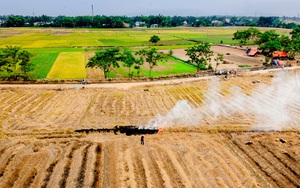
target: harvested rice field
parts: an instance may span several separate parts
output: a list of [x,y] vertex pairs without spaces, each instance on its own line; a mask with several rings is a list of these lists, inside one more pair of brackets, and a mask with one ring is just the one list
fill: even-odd
[[[229,76],[226,80],[224,76],[132,83],[73,85],[0,85],[0,187],[201,187],[300,187],[300,123],[299,70],[286,68],[282,70],[241,73]],[[160,128],[157,134],[145,135],[145,145],[141,145],[141,135],[128,136],[124,134],[104,133],[75,133],[76,129],[103,128],[112,128],[117,125],[139,125],[148,128]]]

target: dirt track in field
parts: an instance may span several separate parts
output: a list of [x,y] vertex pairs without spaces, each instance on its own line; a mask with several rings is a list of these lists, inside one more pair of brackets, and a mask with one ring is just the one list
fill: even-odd
[[[0,150],[0,187],[300,187],[300,181],[300,118],[300,100],[297,94],[299,77],[297,71],[284,71],[247,73],[231,75],[227,81],[222,77],[200,78],[141,83],[94,85],[86,85],[85,90],[79,85],[23,85],[19,86],[5,85],[0,86],[1,131]],[[115,135],[111,133],[100,133],[82,134],[74,133],[74,129],[87,128],[110,128],[116,125],[127,125],[131,124],[144,125],[154,121],[164,123],[165,130],[157,134],[145,136],[145,146],[140,145],[140,136]],[[252,108],[263,108],[265,119],[260,116],[261,111]],[[259,128],[268,128],[267,131],[257,131]],[[236,98],[235,92],[245,98]],[[178,105],[178,101],[183,101],[183,106]],[[289,119],[279,118],[280,114]],[[217,103],[221,106],[212,106]]]

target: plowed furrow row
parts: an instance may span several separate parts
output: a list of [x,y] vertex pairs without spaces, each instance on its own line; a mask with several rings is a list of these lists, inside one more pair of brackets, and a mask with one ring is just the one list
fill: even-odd
[[162,114],[161,108],[163,108],[157,103],[159,102],[155,99],[158,97],[153,98],[155,97],[151,97],[149,104],[150,105],[149,108],[152,109],[153,113],[152,111],[152,115],[153,117],[158,114]]
[[119,112],[122,117],[128,117],[129,115],[130,110],[129,110],[128,106],[130,105],[127,106],[127,102],[128,98],[126,97],[124,97],[120,99],[120,104],[119,102],[120,107]]
[[[102,111],[106,113],[107,114],[108,114],[110,106],[109,104],[111,103],[111,97],[107,96],[109,95],[103,94],[103,97],[102,95],[100,100],[101,100],[100,104],[99,102],[97,106],[95,109],[97,112],[97,110],[101,112]],[[100,99],[100,96],[99,97]],[[100,106],[102,107],[99,107]]]
[[204,163],[206,167],[204,175],[205,174],[207,174],[208,177],[210,177],[210,184],[219,187],[228,187],[227,183],[226,182],[226,175],[225,175],[221,166],[219,166],[219,161],[216,160],[212,149],[209,149],[205,154],[203,158],[198,158],[200,159],[202,163]]
[[[295,174],[300,180],[300,166],[298,164],[300,160],[297,155],[294,154],[294,155],[289,154],[288,150],[282,153],[276,150],[273,150],[272,147],[277,147],[272,144],[264,144],[262,141],[261,144],[265,147],[279,160],[289,169],[290,169],[293,174]],[[297,158],[299,159],[296,159]]]
[[[14,107],[9,109],[12,109],[9,111],[14,112],[18,112],[18,109],[22,107],[24,101],[26,101],[28,97],[30,97],[28,94],[24,93],[20,93],[18,98],[13,101],[9,103],[6,104],[8,104],[13,106]],[[7,102],[3,102],[5,103]]]
[[[155,91],[158,93],[161,105],[161,108],[165,109],[161,112],[164,114],[166,114],[174,105],[175,104],[173,96],[170,95],[168,96],[165,89],[159,89]],[[167,96],[169,97],[164,97]]]
[[78,176],[82,166],[82,163],[81,163],[83,159],[82,152],[84,151],[85,147],[81,145],[85,145],[85,143],[83,142],[81,142],[79,148],[75,150],[71,159],[72,159],[69,168],[69,174],[66,181],[66,187],[76,187],[78,184],[80,179],[78,179]]
[[198,107],[197,105],[198,108],[200,104],[203,102],[204,98],[204,93],[205,89],[203,87],[205,87],[206,89],[206,86],[202,86],[202,87],[198,86],[195,86],[193,87],[195,91],[194,94],[196,101],[197,99],[197,103]]
[[127,101],[127,105],[128,111],[127,109],[126,116],[127,118],[132,116],[136,116],[135,115],[136,101],[131,98],[130,94],[128,94],[127,98],[126,96]]
[[[146,176],[146,171],[145,166],[144,166],[142,161],[143,157],[143,155],[139,153],[138,149],[139,150],[141,148],[136,147],[132,149],[135,150],[130,152],[132,156],[130,157],[134,160],[132,161],[133,163],[134,170],[136,185],[137,183],[137,187],[147,187],[147,178],[152,178]],[[134,151],[137,151],[138,152],[134,152]]]
[[156,176],[157,174],[159,177],[157,182],[160,183],[161,181],[161,184],[158,184],[165,187],[174,187],[174,183],[169,175],[166,170],[163,163],[162,159],[158,156],[156,151],[155,150],[152,154],[151,152],[151,158],[155,163],[154,162],[155,171],[157,172]]
[[118,105],[116,104],[120,101],[116,98],[112,98],[112,102],[110,107],[109,110],[109,116],[112,117],[116,116],[119,117],[118,109]]
[[[79,126],[81,127],[85,127],[91,122],[86,122],[90,119],[89,118],[94,116],[96,114],[94,114],[96,110],[95,109],[100,102],[99,101],[100,96],[101,98],[101,94],[100,94],[94,93],[96,94],[93,94],[89,103],[87,106],[87,108],[85,109],[83,114],[80,120]],[[98,113],[101,113],[99,110]]]
[[152,107],[151,103],[152,97],[147,93],[146,95],[145,93],[140,96],[139,97],[139,101],[141,101],[137,104],[139,107],[139,113],[140,111],[139,116],[141,118],[150,118],[154,116],[155,114],[151,108]]
[[36,101],[37,106],[36,104],[31,110],[31,113],[36,113],[34,114],[40,113],[43,109],[47,109],[45,107],[53,97],[54,95],[54,93],[45,93],[37,103]]
[[201,106],[205,104],[204,101],[205,103],[205,99],[204,92],[200,90],[199,90],[197,94],[197,98],[199,98],[200,103],[199,101],[198,106]]
[[160,163],[160,168],[162,168],[165,170],[162,170],[162,174],[164,174],[164,176],[168,176],[168,179],[171,179],[172,185],[174,187],[185,187],[185,183],[187,183],[185,178],[185,174],[177,170],[181,170],[181,167],[176,160],[176,159],[172,158],[175,156],[170,156],[166,151],[165,149],[159,146],[157,149],[157,155],[159,159],[160,159],[162,163]]
[[131,152],[130,149],[127,148],[124,152],[124,159],[123,159],[125,163],[125,170],[126,172],[125,177],[127,178],[121,181],[124,181],[126,187],[137,187],[137,177],[135,176],[139,175],[135,173],[134,162],[131,156]]
[[[62,141],[59,143],[61,147],[62,145],[61,152],[58,152],[47,168],[50,172],[46,172],[47,176],[43,179],[45,180],[48,175],[50,176],[49,179],[50,177],[49,181],[42,183],[47,187],[60,187],[60,181],[62,181],[62,173],[64,172],[67,162],[69,159],[69,155],[73,152],[74,146],[75,146],[74,141],[70,141],[66,142]],[[50,175],[51,170],[52,172]]]
[[24,97],[24,94],[20,93],[13,93],[10,98],[6,101],[2,103],[1,102],[2,111],[5,112],[10,112],[15,105],[16,104],[18,104],[14,101],[17,101],[20,97]]
[[57,107],[58,108],[60,103],[65,100],[66,97],[68,97],[65,93],[61,92],[55,92],[53,97],[47,101],[47,102],[44,106],[43,110],[41,111],[37,111],[36,113],[40,118],[41,119],[45,119],[45,120],[52,116],[53,111],[55,111]]
[[147,102],[148,98],[147,95],[143,94],[139,95],[137,95],[135,101],[136,99],[136,108],[135,112],[137,117],[142,118],[147,116],[149,111],[148,100]]
[[49,121],[59,122],[64,114],[70,112],[70,108],[73,108],[71,104],[73,103],[71,102],[76,102],[73,96],[75,94],[70,95],[70,93],[62,92],[60,95],[60,99],[59,97],[49,109],[48,107],[47,115],[45,119]]
[[96,147],[97,145],[93,143],[89,148],[87,151],[87,155],[85,167],[85,172],[84,176],[83,187],[91,187],[93,182],[94,176],[94,170],[95,164],[94,166],[96,159],[96,152],[95,154]]
[[53,162],[52,162],[49,167],[48,167],[46,171],[46,175],[43,181],[43,183],[41,187],[42,188],[46,188],[50,179],[50,178],[53,173],[55,167],[58,162],[57,160]]
[[264,146],[265,145],[261,142],[259,142],[260,146],[263,148],[265,148],[259,153],[263,156],[267,156],[265,158],[272,164],[278,173],[282,174],[285,177],[294,185],[297,187],[300,187],[300,183],[299,174],[298,174],[288,166],[279,158],[270,150]]
[[181,85],[180,87],[178,86],[173,90],[174,94],[178,100],[185,100],[183,99],[187,100],[186,96],[185,98],[186,95],[181,92]]
[[[273,173],[275,172],[271,165],[267,165],[266,167],[266,161],[263,160],[256,152],[251,150],[251,147],[247,147],[247,149],[243,144],[236,140],[234,140],[233,143],[244,153],[245,153],[258,169],[265,174],[267,179],[269,180],[267,181],[273,183],[278,187],[282,187],[282,181],[279,179],[280,177],[274,175]],[[267,168],[271,167],[270,168],[270,169]]]
[[70,152],[67,156],[67,161],[63,171],[62,177],[59,183],[61,188],[62,188],[66,187],[67,183],[67,180],[69,176],[71,165],[73,160],[73,156],[75,152],[78,148],[78,147],[77,143],[75,143]]
[[21,184],[25,187],[30,187],[33,183],[36,177],[38,172],[36,168],[34,168],[30,171],[26,173],[28,173],[28,175],[27,179],[25,179],[24,183]]
[[157,162],[159,160],[153,151],[150,151],[145,148],[139,150],[139,154],[143,156],[142,161],[142,165],[144,166],[147,183],[147,187],[158,187],[164,185],[167,180],[163,180],[163,179],[159,166]]
[[141,117],[142,110],[141,105],[143,103],[139,102],[143,100],[142,99],[141,95],[136,95],[134,96],[135,100],[134,98],[135,104],[134,103],[135,107],[135,116],[139,118]]
[[159,107],[164,110],[160,113],[165,114],[167,114],[170,110],[171,109],[173,108],[177,101],[174,97],[173,95],[168,95],[166,92],[166,90],[161,90],[156,92],[160,93],[159,94],[160,103],[161,107],[160,105]]
[[13,146],[13,144],[11,143],[1,143],[0,146],[0,160],[1,158],[1,157],[6,150]]
[[26,99],[22,101],[22,105],[18,107],[15,111],[18,113],[24,113],[30,111],[31,108],[35,105],[35,101],[41,100],[39,99],[39,95],[38,94],[34,94],[32,95],[28,95],[28,99],[27,97]]
[[0,158],[0,179],[1,181],[1,177],[5,175],[6,172],[10,172],[6,169],[10,169],[9,168],[12,164],[11,165],[12,161],[19,159],[15,157],[18,153],[19,150],[23,150],[22,149],[25,145],[22,143],[15,143],[15,145],[13,146],[9,145],[4,151]]
[[195,92],[193,88],[189,87],[183,87],[183,91],[182,91],[185,95],[186,93],[186,96],[193,106],[197,106],[199,104],[198,101],[195,96]]
[[24,105],[23,107],[23,102],[21,107],[17,109],[17,113],[25,114],[34,113],[35,113],[34,108],[38,108],[39,105],[41,105],[41,103],[46,101],[45,95],[41,94],[38,95],[34,97],[34,99],[29,101],[29,102],[28,104],[25,100],[25,103],[27,103],[26,108]]
[[[29,157],[28,154],[27,156],[19,157],[20,158],[13,161],[15,162],[12,162],[14,167],[12,171],[9,171],[6,175],[5,173],[6,178],[5,176],[3,183],[1,180],[0,185],[0,187],[13,187],[15,183],[19,178],[20,176],[20,172],[23,167],[24,169],[24,165],[27,161]],[[22,178],[22,175],[21,176]]]
[[102,156],[102,152],[103,148],[102,149],[102,144],[99,143],[96,147],[95,151],[96,155],[96,160],[94,166],[95,166],[94,169],[94,176],[92,186],[93,188],[100,187],[101,187],[102,177],[102,160],[103,160]]
[[215,182],[212,177],[208,173],[211,168],[212,170],[212,165],[206,160],[204,158],[202,152],[197,149],[198,148],[198,144],[201,144],[201,142],[193,143],[188,141],[186,145],[188,150],[188,151],[185,155],[185,160],[188,166],[191,171],[190,176],[194,187],[198,187],[196,186],[199,185],[202,187],[213,187],[217,185],[214,185]]
[[88,98],[86,100],[84,95],[83,98],[80,98],[78,93],[75,93],[74,96],[71,96],[69,97],[70,99],[66,101],[63,101],[63,109],[65,109],[64,111],[60,111],[59,117],[56,121],[58,124],[66,126],[65,125],[69,126],[72,125],[78,126],[79,121],[81,117],[84,112],[84,110],[87,105]]
[[[225,160],[230,157],[226,155],[223,155],[227,152],[223,149],[221,150],[214,150],[212,155],[211,156],[212,161],[210,162],[217,161],[218,161],[217,166],[219,173],[223,175],[221,176],[224,177],[224,180],[229,187],[243,187],[243,186],[240,180],[236,175],[238,173],[233,173],[233,171],[229,166],[227,162]],[[221,148],[220,146],[217,148]],[[230,161],[232,160],[227,160]]]
[[0,167],[0,179],[1,181],[1,177],[3,176],[5,170],[9,164],[13,159],[15,156],[15,154],[12,154],[12,155],[7,158],[8,159],[1,160]]
[[186,162],[181,159],[180,155],[183,155],[180,153],[176,153],[171,150],[167,150],[168,157],[169,157],[172,163],[176,169],[177,172],[180,177],[181,180],[185,187],[192,187],[191,181],[192,182],[189,178],[190,169],[189,171],[186,167]]
[[126,118],[130,119],[130,124],[138,124],[139,120],[137,111],[138,107],[136,99],[133,100],[132,98],[128,98],[129,112],[128,110]]
[[119,174],[120,172],[116,170],[117,164],[116,153],[117,155],[119,147],[116,147],[116,143],[114,142],[108,141],[110,142],[105,142],[103,150],[102,159],[102,187],[119,187],[117,180],[117,178],[115,174]]
[[219,150],[215,150],[215,152],[217,155],[222,157],[224,161],[227,165],[226,166],[227,170],[226,170],[234,182],[237,182],[237,185],[241,184],[240,188],[241,187],[251,187],[257,184],[257,183],[254,178],[248,178],[252,176],[252,174],[248,170],[243,164],[244,161],[242,161],[237,158],[236,157],[234,152],[233,154],[230,150],[230,146],[227,145],[228,144],[226,140],[226,145],[228,149]]
[[152,179],[151,170],[153,170],[149,168],[151,167],[149,167],[147,162],[145,158],[142,158],[142,164],[144,167],[145,171],[145,175],[146,179],[145,178],[146,182],[146,187],[154,187],[152,184],[154,183]]
[[153,107],[152,104],[152,100],[153,100],[151,96],[147,95],[145,95],[145,94],[141,96],[141,101],[140,99],[141,107],[141,117],[152,117],[156,115],[157,114],[153,111],[156,110],[151,107]]
[[296,156],[292,155],[291,155],[287,152],[282,153],[290,160],[294,163],[296,163],[296,164],[300,162],[300,158]]
[[89,144],[89,145],[85,147],[81,154],[82,156],[82,158],[80,170],[78,174],[77,180],[77,184],[76,187],[78,188],[83,187],[83,185],[85,178],[85,174],[86,170],[87,162],[88,151],[91,146],[91,144]]
[[6,101],[10,100],[10,99],[12,95],[10,92],[5,92],[1,91],[0,94],[0,106],[2,110],[2,106]]
[[159,114],[157,113],[161,114],[165,114],[168,113],[169,109],[168,110],[162,98],[161,97],[160,95],[158,99],[158,96],[154,101],[156,108],[157,108],[156,113]]

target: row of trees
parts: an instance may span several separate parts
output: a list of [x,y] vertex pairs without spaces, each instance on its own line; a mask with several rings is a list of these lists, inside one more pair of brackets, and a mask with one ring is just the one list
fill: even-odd
[[107,49],[96,52],[94,56],[90,58],[88,63],[87,63],[86,67],[94,67],[99,68],[104,72],[105,78],[109,78],[109,74],[113,68],[119,68],[120,66],[119,62],[123,62],[123,66],[128,68],[128,75],[131,79],[135,72],[131,69],[135,69],[138,76],[140,75],[140,70],[142,65],[147,62],[149,66],[149,77],[151,77],[151,73],[153,68],[158,65],[158,62],[165,61],[172,55],[172,51],[168,54],[164,54],[158,51],[154,48],[148,49],[144,49],[137,51],[134,56],[132,51],[126,49],[122,50],[118,48],[107,48]]
[[[140,71],[141,67],[145,62],[148,63],[149,69],[149,77],[151,77],[152,69],[159,64],[157,62],[166,62],[174,54],[171,49],[168,54],[166,54],[159,52],[154,48],[147,49],[143,49],[135,52],[135,54],[131,51],[127,49],[122,50],[118,48],[107,48],[107,49],[96,52],[94,56],[90,58],[86,66],[87,67],[94,67],[99,68],[104,72],[105,78],[109,78],[109,74],[113,68],[119,68],[120,66],[119,62],[123,62],[123,67],[128,68],[128,75],[131,79],[135,72],[131,69],[135,69],[138,76],[140,75]],[[210,48],[210,44],[206,43],[203,43],[186,49],[186,54],[190,59],[186,63],[194,65],[198,71],[203,70],[212,69],[212,65],[207,63],[211,62],[211,58],[214,54]],[[215,61],[217,62],[216,66],[217,67],[223,59],[223,55],[219,53]],[[155,43],[161,39],[155,35],[150,38],[149,41]]]
[[238,40],[241,45],[251,44],[255,44],[260,45],[258,49],[262,50],[262,53],[267,56],[270,56],[271,53],[275,51],[284,51],[288,52],[289,56],[290,59],[294,59],[296,54],[300,54],[300,27],[297,27],[290,32],[291,37],[285,35],[281,35],[277,33],[273,30],[262,32],[255,28],[250,28],[248,29],[235,32],[234,35],[233,40]]
[[34,69],[32,64],[30,64],[30,59],[32,55],[27,51],[21,49],[21,47],[13,46],[6,46],[6,48],[0,48],[0,70],[1,76],[8,78],[15,79],[19,77],[21,77],[25,79],[28,79],[28,72],[29,72]]
[[130,17],[124,16],[107,16],[103,15],[89,16],[78,16],[74,17],[66,16],[62,16],[52,17],[44,15],[40,16],[21,16],[11,15],[9,16],[1,16],[0,19],[6,21],[0,26],[9,27],[39,26],[42,27],[64,27],[73,28],[77,27],[82,28],[82,27],[103,28],[112,28],[135,27],[137,22],[141,23],[140,26],[150,27],[155,24],[159,27],[165,27],[188,26],[196,27],[215,26],[248,26],[269,27],[290,28],[294,28],[298,26],[296,23],[286,23],[278,17],[247,17],[225,16],[209,16],[205,17],[183,16],[165,16],[161,15],[139,16]]

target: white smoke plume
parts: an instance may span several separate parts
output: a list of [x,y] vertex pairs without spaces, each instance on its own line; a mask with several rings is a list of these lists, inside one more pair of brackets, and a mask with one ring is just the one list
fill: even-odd
[[246,95],[239,87],[235,86],[230,89],[231,93],[230,97],[222,95],[220,91],[221,85],[220,81],[217,79],[213,79],[210,84],[209,91],[205,95],[205,99],[201,104],[199,108],[196,108],[187,101],[183,100],[178,101],[176,105],[165,115],[158,115],[148,123],[146,127],[170,127],[179,125],[180,126],[194,126],[203,125],[206,119],[210,119],[210,121],[214,121],[221,117],[229,117],[238,113],[242,117],[248,118],[250,117],[254,118],[254,124],[252,125],[255,130],[281,130],[284,128],[300,128],[300,78],[299,73],[289,73],[281,72],[275,76],[271,84],[266,84],[260,83],[259,87],[250,95]]

